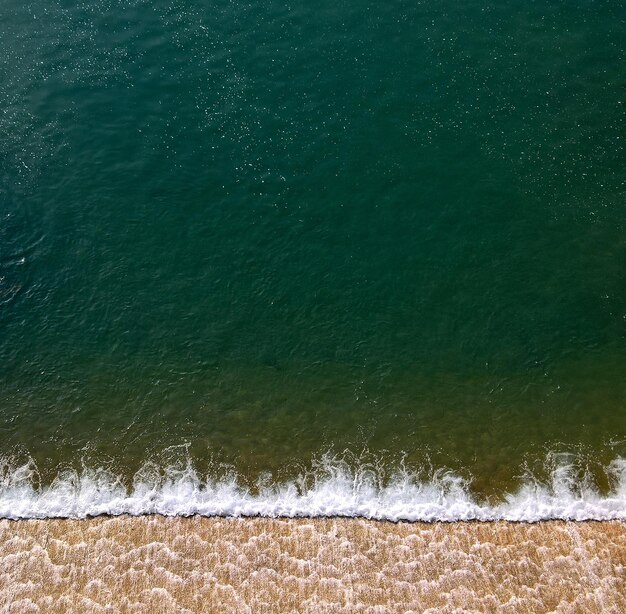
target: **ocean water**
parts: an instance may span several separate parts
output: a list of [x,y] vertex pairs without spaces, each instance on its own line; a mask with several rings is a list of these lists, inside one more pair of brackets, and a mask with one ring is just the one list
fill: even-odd
[[623,186],[623,8],[619,2],[438,1],[226,2],[7,0],[0,9],[0,513],[5,517],[85,516],[104,513],[305,516],[340,515],[413,520],[585,518],[626,518],[626,210]]

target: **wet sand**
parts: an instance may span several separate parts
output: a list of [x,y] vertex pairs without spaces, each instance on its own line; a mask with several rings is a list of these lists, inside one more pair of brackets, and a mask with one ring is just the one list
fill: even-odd
[[86,520],[0,520],[0,611],[5,612],[379,612],[626,612],[626,522],[469,523],[394,523],[352,519],[252,519],[148,516],[144,517],[103,517]]

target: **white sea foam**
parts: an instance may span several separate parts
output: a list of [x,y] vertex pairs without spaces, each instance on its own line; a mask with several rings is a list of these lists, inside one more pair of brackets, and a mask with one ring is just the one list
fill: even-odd
[[37,486],[38,478],[37,470],[32,461],[16,466],[6,462],[0,467],[0,517],[12,519],[65,517],[78,518],[101,515],[143,514],[222,516],[311,517],[343,516],[398,521],[418,521],[501,520],[533,522],[550,519],[589,520],[626,520],[626,458],[617,458],[606,468],[614,488],[608,495],[601,495],[590,479],[580,477],[573,464],[564,456],[553,463],[548,483],[541,483],[528,474],[518,491],[507,495],[504,503],[493,505],[477,502],[467,481],[450,471],[434,471],[426,481],[406,470],[400,470],[386,481],[369,465],[354,468],[340,459],[324,456],[315,471],[288,482],[259,485],[256,494],[241,486],[233,472],[219,479],[203,479],[189,462],[182,468],[169,467],[163,470],[149,462],[135,475],[132,487],[127,488],[119,477],[103,469],[61,472],[49,486]]

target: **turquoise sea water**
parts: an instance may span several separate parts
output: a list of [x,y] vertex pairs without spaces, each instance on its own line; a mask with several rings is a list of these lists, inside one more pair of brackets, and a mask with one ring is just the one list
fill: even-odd
[[480,501],[500,501],[535,479],[559,498],[554,476],[566,466],[569,497],[590,487],[626,511],[626,480],[614,477],[626,453],[626,210],[623,188],[624,11],[619,2],[404,2],[201,2],[7,0],[0,9],[0,444],[3,459],[0,501],[13,501],[23,487],[41,500],[50,484],[80,484],[104,467],[108,486],[118,478],[132,492],[150,461],[163,480],[170,467],[191,464],[202,485],[226,473],[251,493],[304,476],[371,475],[378,494],[400,470],[430,485],[444,472],[464,480],[463,492]]

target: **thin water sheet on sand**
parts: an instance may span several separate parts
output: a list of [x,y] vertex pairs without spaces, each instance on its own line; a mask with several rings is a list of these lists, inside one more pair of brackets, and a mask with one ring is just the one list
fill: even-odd
[[145,516],[141,517],[103,517],[86,520],[56,520],[0,521],[0,609],[7,612],[422,612],[626,612],[626,522],[465,523],[395,523],[353,519],[300,519],[171,517]]

